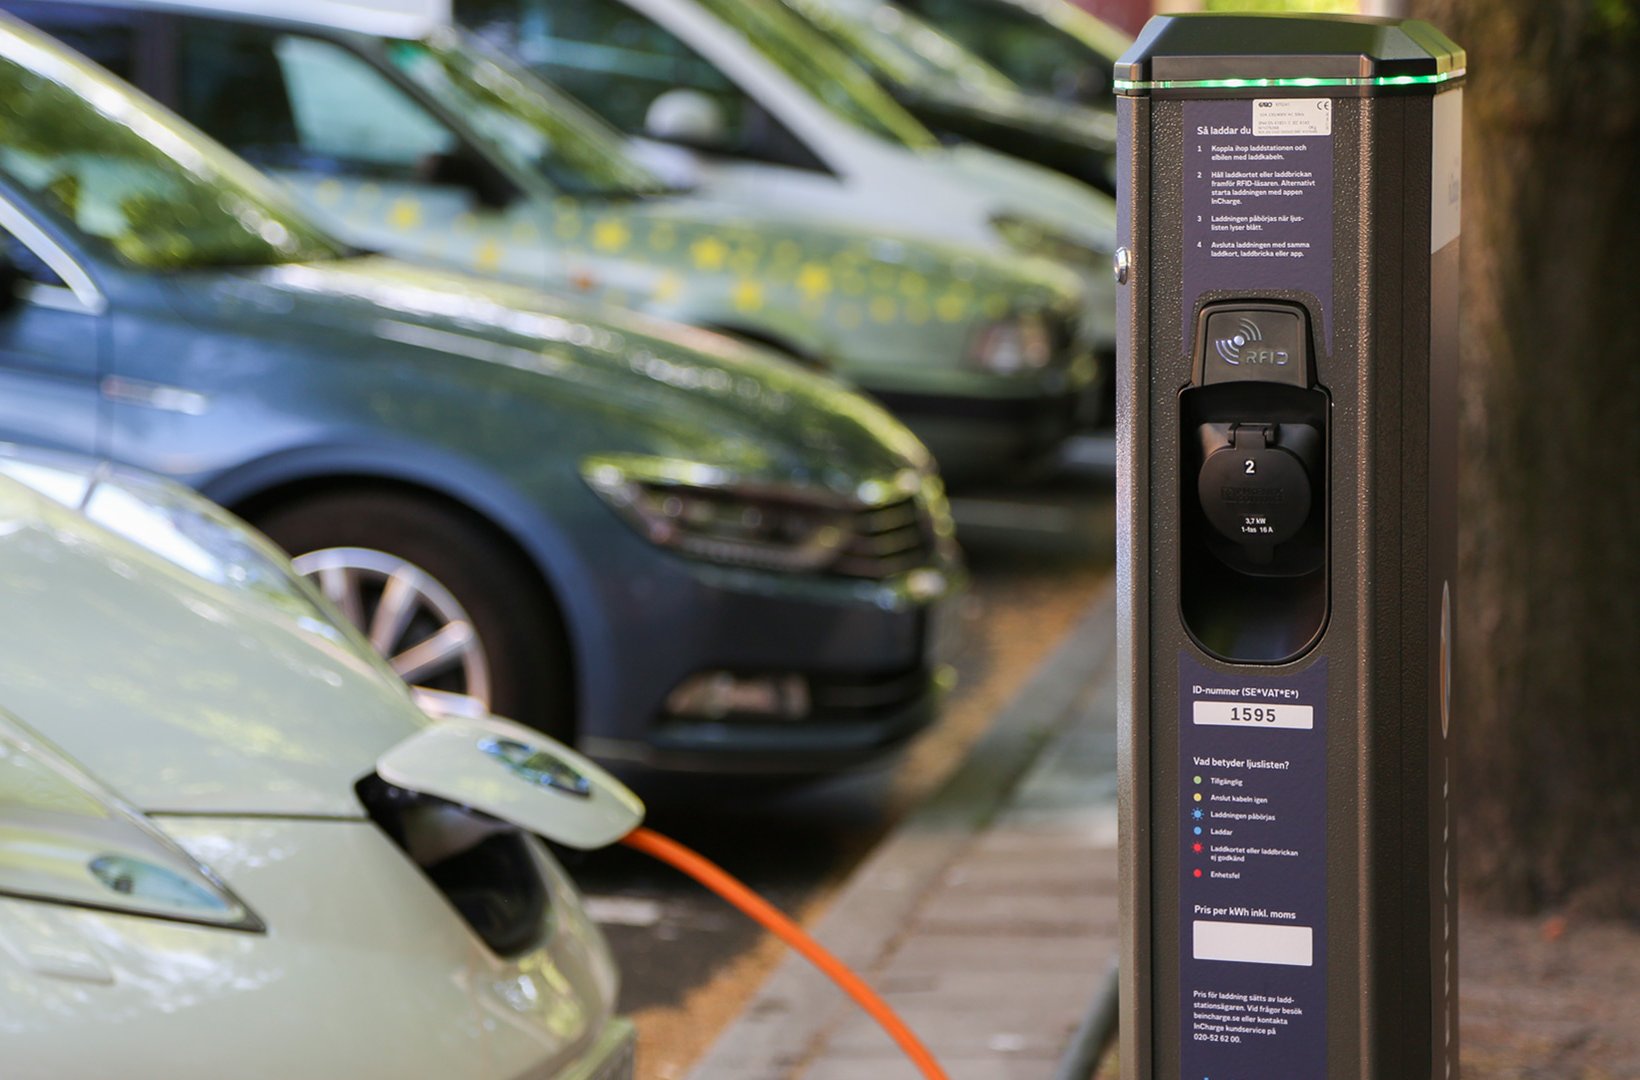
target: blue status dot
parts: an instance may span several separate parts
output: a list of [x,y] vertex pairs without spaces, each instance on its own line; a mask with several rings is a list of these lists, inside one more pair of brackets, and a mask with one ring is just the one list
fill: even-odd
[[1199,835],[1203,832],[1200,826],[1197,826],[1193,828],[1194,835]]
[[1192,811],[1192,817],[1197,820],[1201,819],[1203,815],[1202,811],[1200,809],[1196,809]]

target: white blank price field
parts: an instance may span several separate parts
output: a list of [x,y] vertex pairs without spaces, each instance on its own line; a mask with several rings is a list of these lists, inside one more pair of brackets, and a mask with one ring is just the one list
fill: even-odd
[[1251,728],[1312,730],[1314,726],[1314,708],[1310,705],[1274,704],[1249,704],[1236,702],[1194,701],[1192,723],[1203,726],[1230,726]]
[[1308,967],[1313,965],[1313,932],[1311,927],[1299,926],[1208,921],[1193,921],[1193,958],[1200,960],[1222,961]]

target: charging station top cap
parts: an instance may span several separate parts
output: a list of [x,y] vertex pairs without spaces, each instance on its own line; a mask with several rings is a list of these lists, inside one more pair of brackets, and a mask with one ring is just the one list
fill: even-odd
[[1126,95],[1171,94],[1220,97],[1301,95],[1362,96],[1416,92],[1432,93],[1463,77],[1466,52],[1425,21],[1360,16],[1322,16],[1299,14],[1207,14],[1158,15],[1149,20],[1139,37],[1115,64],[1116,91]]

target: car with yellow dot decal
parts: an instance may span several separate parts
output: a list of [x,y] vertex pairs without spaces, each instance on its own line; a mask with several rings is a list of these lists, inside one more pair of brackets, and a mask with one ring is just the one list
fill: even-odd
[[1109,194],[1044,167],[970,142],[946,146],[842,47],[779,0],[384,0],[436,10],[448,5],[457,21],[596,110],[619,129],[638,139],[656,166],[722,199],[1005,252],[1047,257],[1076,271],[1083,278],[1089,334],[1100,347],[1110,350],[1115,337],[1115,294],[1110,268],[1115,249],[1115,201]]
[[291,3],[275,15],[241,13],[209,2],[37,3],[8,0],[1,4],[122,71],[206,131],[275,177],[352,242],[396,255],[558,289],[728,333],[842,377],[886,403],[932,448],[948,479],[1003,473],[1048,455],[1073,428],[1077,408],[1100,382],[1099,329],[1076,274],[1048,260],[905,236],[672,190],[633,157],[624,138],[570,99],[454,28],[339,3]]
[[276,542],[407,683],[456,696],[564,738],[605,759],[679,769],[817,774],[879,756],[903,744],[937,717],[944,601],[962,575],[941,483],[926,449],[881,407],[844,387],[723,336],[528,288],[363,253],[334,239],[263,176],[157,104],[38,32],[0,14],[0,441],[108,460],[176,479],[250,521]]

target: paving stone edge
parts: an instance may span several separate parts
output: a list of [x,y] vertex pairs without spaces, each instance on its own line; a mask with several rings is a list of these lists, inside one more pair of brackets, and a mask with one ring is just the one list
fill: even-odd
[[[1057,732],[1075,717],[1075,707],[1090,681],[1109,673],[1114,646],[1114,586],[1105,585],[1073,628],[1001,712],[936,794],[906,816],[846,882],[812,930],[818,940],[856,970],[867,972],[885,954],[919,905],[971,839],[994,818]],[[743,1012],[721,1035],[688,1075],[688,1080],[785,1080],[853,1006],[832,985],[797,956],[787,956]]]

